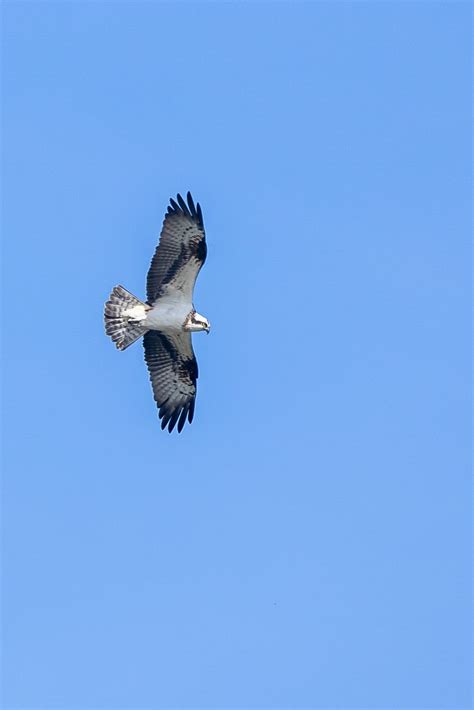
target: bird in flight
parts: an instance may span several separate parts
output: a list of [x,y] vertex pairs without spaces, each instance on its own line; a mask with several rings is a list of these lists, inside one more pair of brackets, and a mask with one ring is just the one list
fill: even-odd
[[153,393],[159,412],[162,429],[168,428],[170,434],[177,424],[177,431],[181,432],[187,419],[191,423],[194,415],[198,367],[192,346],[191,332],[210,331],[210,322],[195,310],[193,303],[193,291],[197,276],[206,259],[207,249],[202,214],[199,203],[195,204],[189,191],[186,202],[179,193],[176,201],[171,199],[164,219],[159,242],[154,254],[147,276],[147,301],[143,302],[120,285],[115,287],[105,305],[105,329],[119,350],[124,350],[143,336],[145,359],[149,372]]

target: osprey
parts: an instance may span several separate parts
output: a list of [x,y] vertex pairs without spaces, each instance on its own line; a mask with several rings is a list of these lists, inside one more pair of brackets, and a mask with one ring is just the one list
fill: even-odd
[[190,334],[199,331],[210,331],[210,322],[195,310],[193,303],[193,291],[197,276],[206,258],[207,250],[201,209],[198,202],[195,207],[191,194],[187,192],[187,204],[179,193],[176,201],[171,199],[164,219],[159,242],[154,254],[147,277],[147,301],[143,302],[121,286],[115,286],[105,306],[105,329],[119,350],[124,350],[142,336],[144,349],[155,401],[158,407],[162,430],[167,426],[170,433],[177,423],[177,429],[180,433],[187,419],[191,423],[194,415],[198,369]]

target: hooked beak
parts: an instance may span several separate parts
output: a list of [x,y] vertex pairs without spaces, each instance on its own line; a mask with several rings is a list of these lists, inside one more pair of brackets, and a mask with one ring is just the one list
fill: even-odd
[[205,331],[208,335],[210,332],[210,325],[209,325],[205,328]]

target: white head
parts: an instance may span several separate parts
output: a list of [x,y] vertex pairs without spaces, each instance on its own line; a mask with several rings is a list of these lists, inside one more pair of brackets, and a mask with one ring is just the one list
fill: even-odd
[[205,330],[208,334],[210,331],[210,324],[208,320],[203,316],[194,311],[192,311],[185,322],[184,327],[184,331],[195,332],[201,331]]

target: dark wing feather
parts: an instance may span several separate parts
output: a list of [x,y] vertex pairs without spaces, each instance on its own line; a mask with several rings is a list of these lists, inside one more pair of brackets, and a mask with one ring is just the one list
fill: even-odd
[[198,368],[191,341],[191,334],[186,332],[177,333],[172,336],[155,331],[148,331],[143,338],[145,354],[145,360],[147,364],[155,400],[159,409],[159,416],[161,420],[161,429],[167,427],[170,433],[177,423],[177,431],[181,432],[187,418],[191,424],[193,418],[196,393],[196,382],[198,375]]
[[191,302],[195,282],[200,269],[205,262],[207,251],[202,214],[199,203],[195,206],[192,196],[187,192],[187,204],[179,193],[176,201],[171,198],[163,224],[159,243],[154,254],[147,277],[147,300],[151,305],[170,287],[183,291]]

